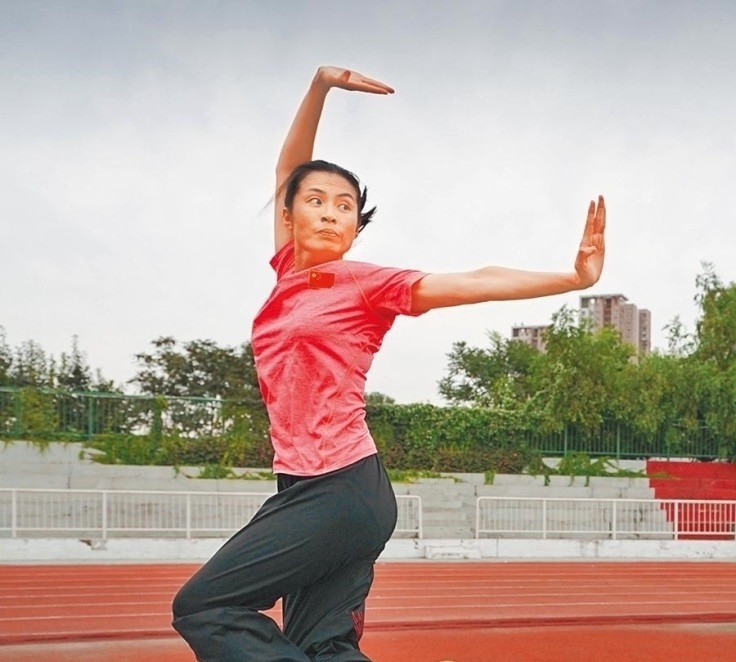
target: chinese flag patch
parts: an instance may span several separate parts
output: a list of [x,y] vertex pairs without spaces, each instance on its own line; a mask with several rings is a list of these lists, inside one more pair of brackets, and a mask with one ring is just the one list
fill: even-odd
[[328,289],[333,287],[335,283],[335,274],[333,273],[310,270],[308,274],[308,285],[310,288],[321,289]]

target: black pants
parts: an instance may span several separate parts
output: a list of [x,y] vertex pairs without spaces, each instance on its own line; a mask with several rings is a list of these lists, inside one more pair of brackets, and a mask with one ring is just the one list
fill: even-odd
[[[363,662],[369,659],[359,651],[366,599],[373,579],[373,565],[396,525],[396,502],[388,477],[376,454],[337,472],[314,478],[279,476],[277,494],[268,499],[252,520],[234,536],[181,588],[173,603],[173,627],[185,638],[201,662]],[[259,612],[271,608],[279,598],[283,598],[283,633],[272,619]]]

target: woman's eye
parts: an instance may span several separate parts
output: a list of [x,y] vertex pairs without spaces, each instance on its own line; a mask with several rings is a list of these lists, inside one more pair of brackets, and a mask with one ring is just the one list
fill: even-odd
[[311,204],[316,205],[321,203],[321,201],[319,198],[313,197],[308,200],[308,203]]
[[344,212],[348,212],[351,210],[350,205],[342,203],[344,204],[340,204],[338,208],[342,211]]

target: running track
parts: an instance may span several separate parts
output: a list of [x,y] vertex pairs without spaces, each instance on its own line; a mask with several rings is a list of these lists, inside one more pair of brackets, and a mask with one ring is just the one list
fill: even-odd
[[[572,662],[679,661],[736,662],[736,563],[705,562],[439,563],[378,563],[375,584],[368,603],[363,649],[378,662],[433,662],[446,659],[468,662],[512,661],[517,662]],[[170,628],[170,603],[175,591],[198,566],[189,564],[112,565],[0,565],[0,661],[109,662],[194,662],[192,653]]]

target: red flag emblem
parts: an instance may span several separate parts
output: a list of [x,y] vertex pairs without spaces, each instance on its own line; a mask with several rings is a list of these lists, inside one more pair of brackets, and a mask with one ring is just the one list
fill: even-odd
[[333,287],[335,283],[335,274],[333,273],[310,270],[308,274],[308,285],[310,288],[321,289],[328,289]]

